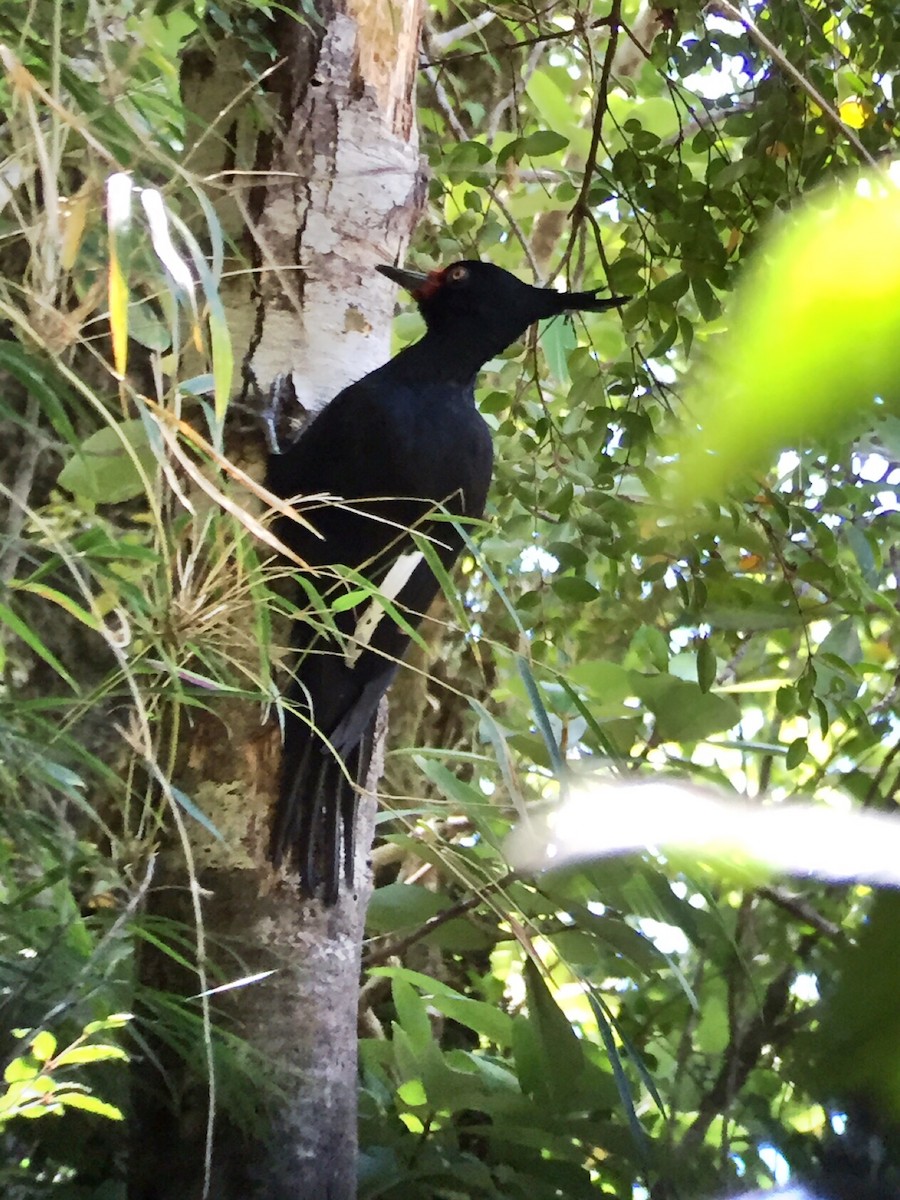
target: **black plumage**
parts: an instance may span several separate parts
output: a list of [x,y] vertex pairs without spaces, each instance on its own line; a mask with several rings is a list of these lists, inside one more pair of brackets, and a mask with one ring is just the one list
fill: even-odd
[[[446,569],[452,566],[464,543],[452,521],[431,519],[438,511],[466,519],[482,517],[493,470],[490,431],[475,407],[474,386],[478,369],[517,339],[534,321],[572,310],[601,311],[625,303],[622,298],[600,298],[595,292],[565,293],[529,286],[494,265],[464,260],[426,275],[384,266],[378,270],[413,293],[427,326],[424,336],[380,368],[343,390],[309,425],[293,446],[269,459],[268,486],[281,498],[322,493],[342,499],[302,510],[322,537],[282,518],[277,533],[312,568],[339,565],[357,571],[390,598],[411,625],[418,625],[438,590],[438,582],[409,529],[426,536]],[[294,623],[293,643],[298,653],[289,699],[298,712],[286,712],[280,791],[269,843],[274,865],[289,857],[297,869],[302,892],[331,904],[338,898],[342,859],[347,883],[351,883],[357,789],[364,784],[372,749],[376,712],[409,643],[409,635],[376,603],[367,600],[334,615],[341,641],[304,621]],[[312,579],[320,593],[327,587],[327,575]],[[348,589],[337,582],[332,597]]]

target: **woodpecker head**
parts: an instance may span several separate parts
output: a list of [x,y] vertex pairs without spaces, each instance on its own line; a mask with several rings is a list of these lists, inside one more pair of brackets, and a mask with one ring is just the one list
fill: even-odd
[[531,286],[496,265],[472,260],[463,260],[427,274],[381,265],[378,271],[408,290],[416,301],[430,333],[447,336],[470,349],[477,349],[481,364],[500,352],[520,337],[535,321],[569,311],[601,311],[623,305],[629,297],[598,297],[595,291],[569,293]]

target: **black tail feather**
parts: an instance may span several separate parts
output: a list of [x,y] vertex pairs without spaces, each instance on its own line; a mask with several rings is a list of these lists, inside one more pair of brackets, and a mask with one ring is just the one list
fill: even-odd
[[307,723],[294,713],[286,715],[285,739],[278,799],[270,836],[269,857],[275,867],[287,862],[297,873],[301,894],[309,898],[319,897],[327,907],[337,902],[342,874],[348,888],[353,886],[355,830],[360,790],[364,787],[371,757],[374,737],[374,720],[356,745],[344,750],[340,758]]

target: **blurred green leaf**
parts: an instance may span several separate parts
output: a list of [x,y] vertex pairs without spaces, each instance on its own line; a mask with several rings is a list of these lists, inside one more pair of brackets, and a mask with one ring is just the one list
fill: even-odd
[[785,220],[751,267],[729,312],[730,329],[714,343],[706,369],[697,371],[688,404],[691,417],[670,447],[679,464],[670,486],[680,505],[725,493],[735,480],[763,470],[776,452],[806,439],[822,440],[835,432],[856,429],[875,412],[876,399],[897,401],[900,359],[900,195],[875,176],[855,192],[828,192]]
[[372,933],[386,933],[420,925],[452,903],[448,897],[415,885],[393,883],[378,888],[374,891],[367,915],[367,924]]
[[58,479],[59,485],[80,498],[98,503],[111,504],[133,499],[146,491],[145,479],[153,476],[156,464],[156,453],[150,443],[145,424],[139,419],[132,419],[110,425],[94,433],[82,443],[78,451],[60,472]]
[[524,967],[529,1006],[529,1018],[539,1041],[547,1085],[552,1096],[561,1100],[570,1094],[584,1067],[584,1056],[578,1037],[567,1019],[558,1006],[540,972],[531,959],[527,957]]
[[544,156],[556,153],[566,148],[569,144],[569,138],[559,133],[549,129],[534,132],[524,137],[524,153],[532,157]]

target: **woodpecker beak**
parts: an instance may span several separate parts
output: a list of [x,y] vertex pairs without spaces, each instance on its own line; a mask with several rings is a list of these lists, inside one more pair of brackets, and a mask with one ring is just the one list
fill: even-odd
[[386,265],[377,265],[376,270],[395,283],[401,286],[414,296],[423,289],[429,281],[429,275]]

